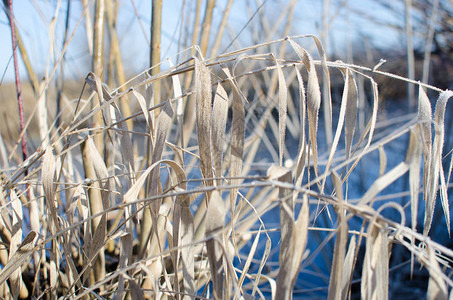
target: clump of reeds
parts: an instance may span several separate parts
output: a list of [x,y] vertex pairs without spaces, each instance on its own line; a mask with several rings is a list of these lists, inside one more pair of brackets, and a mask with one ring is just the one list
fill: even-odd
[[[246,295],[290,299],[303,270],[316,270],[319,254],[333,247],[333,255],[329,255],[330,274],[326,291],[330,299],[347,298],[355,281],[360,280],[362,298],[387,298],[389,283],[389,259],[394,244],[401,244],[412,256],[411,264],[418,262],[429,271],[428,297],[447,297],[451,283],[449,260],[453,251],[428,238],[438,191],[448,226],[449,218],[447,191],[451,168],[445,174],[442,168],[445,106],[452,93],[439,91],[434,117],[424,88],[436,88],[416,83],[419,87],[419,113],[382,138],[375,138],[378,124],[378,87],[370,74],[377,73],[393,77],[373,69],[326,60],[322,46],[315,36],[305,36],[315,41],[321,60],[316,60],[296,41],[302,37],[287,38],[224,54],[213,59],[203,59],[199,55],[148,78],[111,91],[91,72],[85,82],[92,92],[85,105],[99,97],[99,102],[85,114],[75,113],[73,121],[54,135],[24,162],[2,176],[2,241],[5,246],[0,257],[3,268],[0,274],[2,296],[26,295],[73,298],[95,297],[108,298],[114,297],[239,298]],[[320,70],[328,79],[332,70],[339,70],[345,80],[338,117],[331,117],[333,140],[327,146],[319,141],[318,130],[325,123],[318,116],[322,100],[318,79]],[[376,151],[380,154],[380,169],[373,184],[358,199],[349,199],[347,191],[359,164]],[[411,218],[406,222],[406,211],[402,204],[392,200],[378,201],[378,195],[408,172]],[[369,82],[372,105],[366,126],[356,126],[359,107],[357,76]],[[405,158],[390,170],[386,169],[386,144],[403,135],[409,136]],[[139,90],[156,82],[168,87],[161,104],[153,105]],[[195,99],[194,131],[182,139],[185,116],[182,107],[190,96]],[[296,55],[289,59],[276,59],[272,53],[254,54],[259,50],[274,44],[289,44]],[[121,101],[137,101],[141,110],[125,119],[120,108]],[[423,233],[417,232],[417,213],[421,194],[426,203]],[[104,121],[98,128],[80,126],[98,112]],[[399,219],[393,220],[382,215],[384,209],[398,211]],[[180,84],[185,76],[193,76],[193,83],[186,89]],[[104,151],[99,151],[93,140],[101,134]],[[276,87],[260,83],[266,77],[275,79]],[[278,223],[267,223],[271,214],[279,214]],[[132,119],[144,126],[129,128],[127,122]],[[360,225],[350,230],[352,218],[360,220]],[[249,89],[254,89],[255,96],[246,97]],[[358,252],[362,244],[365,249],[364,257]]]
[[[394,270],[416,275],[420,266],[428,271],[427,298],[446,299],[452,286],[450,261],[453,257],[451,249],[428,237],[433,225],[436,200],[441,202],[448,233],[450,226],[448,194],[452,163],[447,170],[443,168],[446,105],[453,93],[372,68],[329,60],[319,39],[311,35],[284,38],[217,55],[217,46],[211,51],[213,58],[206,59],[208,29],[201,33],[200,44],[179,53],[186,61],[160,70],[154,66],[128,81],[121,76],[116,88],[102,82],[102,64],[93,62],[93,72],[87,75],[81,95],[75,104],[61,105],[67,121],[45,114],[45,89],[37,91],[40,144],[24,161],[8,159],[3,155],[0,229],[1,247],[0,296],[6,298],[99,298],[103,299],[186,298],[238,299],[252,297],[279,299],[326,296],[330,299],[345,299],[355,295],[367,299],[387,299]],[[418,88],[418,113],[388,120],[380,117],[378,87],[373,77],[377,74]],[[401,138],[407,139],[400,161],[389,163],[395,156],[390,149]],[[331,84],[341,81],[341,95],[338,107],[332,106]],[[426,90],[439,94],[433,114]],[[16,143],[1,139],[0,149],[15,149]],[[210,26],[212,10],[207,4],[204,25]],[[120,53],[112,51],[117,68],[122,69]],[[364,191],[357,188],[358,179],[368,178]],[[312,44],[316,54],[303,47],[301,41]],[[109,18],[108,27],[114,32],[115,22]],[[422,209],[424,222],[418,225]]]

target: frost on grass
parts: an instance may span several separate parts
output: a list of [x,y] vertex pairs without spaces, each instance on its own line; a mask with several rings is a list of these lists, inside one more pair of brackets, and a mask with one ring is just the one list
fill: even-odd
[[[446,106],[453,92],[423,86],[440,93],[433,116],[428,95],[420,84],[418,117],[401,120],[380,118],[378,86],[371,75],[375,72],[406,84],[409,80],[366,67],[329,61],[317,37],[309,36],[282,39],[205,59],[194,51],[186,61],[152,76],[141,74],[118,90],[107,88],[95,74],[88,74],[86,81],[92,92],[86,103],[99,98],[91,110],[74,114],[74,120],[42,142],[42,148],[15,169],[4,173],[3,180],[1,237],[8,250],[0,253],[0,261],[4,267],[0,272],[1,291],[16,295],[26,288],[27,272],[37,271],[35,296],[47,291],[56,297],[83,298],[87,296],[124,298],[129,292],[133,297],[226,298],[256,297],[286,299],[298,296],[317,297],[321,294],[331,299],[345,298],[354,290],[364,298],[386,299],[390,293],[389,286],[394,262],[389,260],[396,245],[404,248],[408,260],[398,265],[406,272],[417,272],[416,264],[429,270],[427,296],[445,298],[453,284],[448,275],[452,271],[447,261],[453,258],[453,252],[428,235],[432,231],[435,202],[440,200],[449,232],[448,185],[452,166],[446,173],[443,166],[445,139],[450,129],[446,127]],[[408,138],[401,158],[395,163],[391,145],[402,136]],[[162,103],[154,105],[151,86],[158,82],[173,87],[161,92]],[[269,46],[290,45],[283,59],[265,51]],[[313,293],[310,278],[328,280],[328,288]],[[136,105],[137,110],[127,117],[123,116],[122,101]],[[97,112],[102,115],[103,125],[83,127]],[[359,94],[363,89],[371,96],[369,109],[365,109]],[[302,38],[313,42],[317,51],[312,53],[299,44]],[[342,92],[337,108],[331,102],[334,85]],[[419,231],[421,203],[425,201],[423,230]],[[319,74],[328,81],[328,90],[321,92]],[[366,115],[368,121],[364,126],[357,123],[359,113]],[[394,192],[395,185],[403,185],[407,175],[407,185]],[[327,131],[332,131],[332,141],[326,142]],[[363,190],[358,190],[358,182],[364,182]],[[31,230],[23,222],[28,216]],[[404,204],[400,194],[409,196]],[[371,163],[378,156],[380,164]],[[360,288],[351,287],[360,281]]]

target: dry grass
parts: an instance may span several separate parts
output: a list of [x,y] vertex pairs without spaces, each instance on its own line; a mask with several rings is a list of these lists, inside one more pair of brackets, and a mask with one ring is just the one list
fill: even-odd
[[[425,295],[430,299],[447,299],[453,286],[451,263],[453,252],[440,237],[450,233],[449,191],[453,160],[449,149],[443,149],[451,127],[446,120],[447,104],[453,93],[397,75],[379,71],[380,64],[369,67],[329,60],[320,40],[312,35],[282,38],[217,55],[232,1],[228,1],[212,48],[209,39],[215,0],[207,3],[202,23],[201,0],[196,4],[194,19],[181,22],[181,29],[193,20],[191,44],[200,44],[180,52],[167,69],[158,65],[161,33],[156,21],[153,32],[154,44],[150,45],[153,67],[126,81],[116,31],[116,8],[113,2],[98,0],[96,25],[91,24],[89,1],[82,1],[84,9],[77,22],[84,20],[93,67],[83,82],[70,83],[53,78],[58,66],[63,70],[64,54],[73,36],[66,27],[62,53],[41,83],[33,79],[33,88],[24,88],[30,155],[24,163],[17,150],[21,134],[13,120],[14,105],[3,105],[0,112],[7,122],[1,124],[0,154],[2,183],[0,229],[0,294],[1,298],[90,299],[185,299],[312,298],[345,299],[349,298],[384,299],[412,288],[405,296]],[[389,119],[381,104],[376,76],[399,85],[409,85],[412,92],[418,90],[418,112]],[[261,35],[272,36],[283,26],[282,36],[289,35],[296,0],[291,0],[271,26],[260,12]],[[104,33],[111,39],[111,52],[108,63],[103,50]],[[2,85],[2,101],[16,97]],[[328,15],[323,16],[323,31],[329,30]],[[36,78],[30,64],[27,68],[28,78]],[[49,99],[61,99],[59,111]],[[106,34],[102,20],[109,24]]]
[[[394,77],[369,68],[327,61],[319,41],[313,36],[282,39],[228,53],[206,60],[197,55],[148,79],[131,81],[111,93],[93,73],[85,79],[93,94],[84,101],[80,101],[71,121],[47,132],[49,144],[41,144],[27,162],[4,161],[10,169],[3,172],[1,234],[4,250],[0,252],[3,268],[0,275],[2,297],[21,296],[80,298],[193,298],[238,298],[247,296],[286,299],[296,296],[328,295],[329,299],[344,299],[351,295],[353,284],[359,280],[361,297],[368,299],[388,298],[391,268],[397,268],[390,259],[395,245],[401,245],[412,257],[405,261],[429,271],[428,298],[446,299],[452,284],[450,262],[453,252],[427,236],[433,220],[435,203],[439,197],[449,229],[448,186],[451,170],[442,169],[445,108],[451,92],[440,92],[433,117],[424,88],[439,92],[436,88],[419,84],[419,114],[398,122],[398,129],[389,121],[379,122],[378,86],[373,79],[373,73]],[[329,147],[321,141],[319,129],[326,121],[318,116],[322,101],[318,77],[321,69],[325,76],[342,73],[344,84],[339,113],[332,118],[334,138]],[[376,153],[380,154],[380,170],[365,172],[375,180],[359,198],[349,199],[362,166],[378,165],[366,161]],[[386,168],[387,147],[401,136],[409,138],[405,158],[390,169]],[[408,174],[409,201],[381,200],[379,195]],[[166,100],[156,106],[140,92],[144,86],[160,82],[166,87],[171,78],[171,87],[161,96]],[[141,110],[130,117],[136,124],[129,129],[120,109],[122,100],[133,106],[136,99]],[[371,105],[367,112],[359,102],[357,82],[368,82]],[[287,44],[295,51],[286,59],[278,59],[265,48]],[[322,59],[316,61],[298,42],[301,38],[314,40]],[[326,280],[324,284],[304,287],[304,271]],[[188,118],[181,110],[189,97],[195,98],[195,118]],[[420,199],[425,199],[423,234],[416,231]],[[97,128],[79,126],[100,111],[103,123]],[[195,121],[195,130],[181,140],[185,118]],[[96,136],[102,136],[105,149],[100,153],[93,142]],[[180,83],[193,74],[194,83],[185,89]],[[367,125],[358,126],[358,113],[367,115]],[[383,216],[384,209],[397,211],[395,219]],[[144,145],[148,145],[151,155],[148,161]],[[377,133],[391,129],[383,138]],[[403,78],[393,78],[402,82],[415,83]],[[324,274],[320,262],[328,266]],[[295,286],[306,291],[293,291]]]

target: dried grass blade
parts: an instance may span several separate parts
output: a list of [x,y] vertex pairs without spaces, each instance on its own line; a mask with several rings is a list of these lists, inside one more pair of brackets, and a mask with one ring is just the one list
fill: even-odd
[[[212,91],[210,73],[204,62],[201,61],[195,57],[195,88],[194,92],[196,104],[196,121],[198,141],[200,156],[201,171],[204,178],[213,178],[211,152],[211,97]],[[212,185],[211,179],[204,182],[207,185]]]
[[149,112],[147,103],[145,99],[139,92],[134,89],[130,89],[137,100],[142,111],[149,129],[152,130],[153,127],[151,123],[152,122],[152,118],[150,118],[150,112]]
[[292,240],[295,244],[293,248],[295,249],[294,258],[294,265],[295,267],[292,280],[295,281],[301,263],[303,259],[303,254],[304,254],[308,238],[309,213],[309,202],[308,195],[304,194],[303,199],[302,207],[298,217],[295,223],[294,229],[295,229],[294,235]]
[[343,267],[345,260],[346,245],[348,238],[348,225],[345,219],[345,211],[343,205],[343,192],[340,179],[337,173],[334,170],[332,173],[332,177],[334,184],[338,201],[337,214],[338,222],[338,226],[335,244],[334,249],[331,273],[330,278],[328,295],[328,299],[341,299],[340,297],[342,293],[342,285]]
[[307,96],[307,106],[309,126],[309,136],[310,142],[312,149],[315,175],[318,176],[317,151],[317,137],[318,121],[318,117],[321,101],[321,95],[319,83],[318,78],[314,64],[312,58],[308,52],[290,39],[289,40],[291,45],[305,65],[308,71]]
[[105,276],[105,256],[104,251],[102,251],[104,244],[105,246],[107,231],[107,211],[110,206],[109,195],[111,193],[108,173],[107,168],[91,137],[90,136],[86,142],[91,158],[92,167],[94,171],[94,175],[98,181],[101,194],[101,203],[93,203],[100,201],[97,197],[90,201],[90,210],[93,215],[104,211],[100,218],[93,219],[92,224],[92,237],[89,243],[87,243],[88,251],[88,260],[90,263],[94,263],[93,271],[96,279],[99,280]]
[[349,77],[347,99],[348,99],[346,107],[345,133],[346,159],[349,159],[351,152],[355,130],[358,110],[359,101],[357,84],[353,75],[351,71],[348,69]]
[[[179,267],[180,254],[181,256],[181,260],[183,275],[183,287],[184,299],[188,299],[195,294],[194,269],[195,260],[194,246],[191,245],[194,239],[194,219],[190,207],[190,197],[187,193],[182,193],[176,197],[173,218],[172,234],[173,236],[173,246],[178,248],[172,255],[175,267],[175,274],[176,280]],[[176,188],[176,191],[184,191],[186,188],[186,176],[184,171],[180,165],[170,160],[164,160],[160,163],[166,163],[175,171],[178,181],[179,187]]]
[[[435,113],[435,133],[433,149],[430,156],[430,160],[428,180],[428,190],[425,207],[425,211],[424,234],[427,235],[431,227],[439,181],[441,178],[440,174],[441,170],[442,151],[443,149],[445,131],[444,127],[445,111],[448,100],[453,94],[453,92],[448,90],[441,93],[437,101]],[[441,197],[442,204],[447,225],[448,232],[450,232],[450,213],[448,207],[448,199]]]
[[[135,182],[135,178],[133,175],[135,171],[135,166],[132,140],[130,134],[126,132],[121,133],[120,142],[121,152],[122,162],[125,167],[125,172],[129,180],[129,184],[125,187],[128,188]],[[122,122],[120,127],[122,131],[126,130],[127,123]]]
[[236,249],[232,242],[225,233],[223,236],[223,245],[226,245],[222,250],[224,254],[223,259],[223,269],[225,270],[224,291],[224,299],[231,299],[233,295],[232,290],[239,291],[238,282],[238,277],[236,273],[235,267],[233,266],[233,262]]
[[[185,174],[182,168],[178,164],[173,161],[169,160],[161,160],[154,163],[145,170],[140,176],[137,180],[125,194],[123,198],[123,203],[127,203],[132,202],[136,200],[139,193],[144,184],[146,179],[150,172],[163,163],[169,164],[175,171],[177,175],[180,182],[185,182]],[[183,184],[184,189],[186,184]]]
[[[423,151],[425,156],[425,160],[426,164],[429,160],[428,157],[431,152],[432,144],[432,132],[431,128],[432,120],[432,113],[431,104],[429,99],[421,85],[419,87],[419,96],[418,117],[418,121],[420,124],[422,130],[421,131],[423,138],[423,146],[424,144]],[[425,171],[428,171],[428,168],[425,168]]]
[[365,154],[371,144],[373,137],[377,119],[378,107],[379,102],[378,89],[377,83],[371,78],[370,78],[373,94],[373,106],[372,115],[360,139],[359,144],[361,143],[365,136],[368,131],[368,138],[367,142],[362,151],[358,156],[351,167],[348,171],[344,178],[344,180],[348,178],[359,162]]
[[428,261],[429,263],[426,264],[427,269],[428,267],[430,277],[428,282],[427,299],[434,299],[438,300],[442,299],[448,299],[448,289],[445,281],[440,274],[443,273],[435,256],[435,251],[429,246],[427,247]]
[[[219,84],[218,84],[216,92],[214,99],[212,116],[214,116],[212,119],[212,152],[215,175],[216,178],[221,178],[222,174],[223,174],[222,170],[223,152],[225,137],[225,133],[227,117],[228,113],[228,96],[224,88]],[[221,179],[217,179],[217,185],[221,185]]]
[[[13,190],[11,190],[10,195],[12,211],[12,216],[11,237],[9,251],[9,260],[12,259],[21,243],[22,239],[23,214],[22,205],[19,198]],[[17,299],[19,292],[21,288],[22,277],[21,275],[22,273],[20,269],[18,269],[11,274],[10,281],[10,289],[12,293],[14,298]]]
[[110,185],[109,175],[106,166],[102,157],[97,150],[96,146],[90,137],[87,141],[88,146],[91,153],[93,168],[101,189],[101,198],[104,211],[108,209],[110,205],[109,201]]
[[315,175],[318,176],[317,151],[317,137],[318,121],[318,117],[321,101],[321,95],[318,78],[314,64],[311,55],[304,49],[299,45],[291,39],[287,39],[299,57],[304,63],[308,71],[309,76],[307,86],[307,105],[309,125],[309,136],[312,149],[313,159],[314,165]]
[[131,187],[125,194],[123,197],[123,203],[129,203],[134,201],[137,200],[138,195],[145,182],[146,179],[150,172],[152,171],[162,163],[165,162],[170,162],[166,160],[161,160],[156,162],[151,165],[145,170]]
[[422,154],[422,145],[419,139],[420,134],[418,125],[410,131],[410,137],[409,146],[406,157],[406,161],[409,166],[409,179],[411,199],[411,219],[412,229],[416,231],[418,208],[419,197],[420,179],[420,173]]
[[440,193],[440,197],[442,206],[446,220],[447,229],[450,236],[450,212],[448,199],[447,184],[446,184],[444,172],[442,164],[440,164]]
[[[450,157],[450,162],[449,167],[447,179],[446,181],[447,183],[450,182],[451,176],[453,169],[453,154],[450,154],[451,158]],[[451,150],[452,152],[453,150],[453,149]]]
[[392,183],[399,178],[405,174],[409,170],[409,166],[406,162],[402,162],[396,166],[388,172],[382,176],[377,179],[365,194],[360,201],[360,204],[367,204],[373,201],[377,194],[383,190]]
[[[106,87],[102,85],[101,78],[94,73],[90,72],[86,77],[85,80],[88,84],[98,95],[99,102],[99,106],[102,106],[104,102],[110,100],[111,98],[110,94]],[[110,105],[109,107],[105,107],[101,111],[101,115],[100,115],[105,125],[113,123],[111,122]],[[101,139],[102,141],[101,136],[97,135],[99,136],[95,136],[96,142],[97,144]],[[108,130],[106,134],[109,134]],[[101,121],[100,119],[99,122]]]
[[[42,180],[43,188],[47,205],[49,209],[50,215],[50,221],[48,225],[51,233],[53,235],[58,231],[60,226],[58,221],[57,210],[58,202],[56,201],[55,194],[56,187],[55,182],[55,178],[56,162],[52,152],[52,147],[47,147],[46,151],[43,158],[42,169]],[[54,238],[52,241],[50,257],[51,257],[50,264],[50,280],[51,286],[56,286],[57,280],[57,266],[58,264],[56,260],[58,259],[57,254],[57,242]],[[55,295],[57,290],[53,289],[51,294]],[[72,264],[71,263],[68,259],[68,264]],[[66,249],[66,245],[63,245]]]
[[[88,258],[90,261],[95,259],[99,252],[105,244],[106,240],[105,241],[106,236],[107,220],[106,214],[103,214],[100,219],[99,223],[94,232],[91,240],[89,246],[88,254]],[[101,258],[103,254],[101,251]],[[104,267],[103,265],[102,268]]]
[[[287,248],[292,235],[292,231],[294,224],[294,201],[292,197],[292,190],[288,188],[279,187],[280,213],[280,218],[281,244],[281,248]],[[278,180],[278,181],[291,184],[292,180],[291,172],[288,168],[272,165],[267,172],[267,177],[272,180]],[[284,252],[281,249],[280,253]]]
[[[170,78],[172,78],[173,87],[174,99],[176,99],[176,113],[179,131],[180,137],[180,144],[181,146],[185,145],[184,138],[184,115],[183,117],[184,111],[184,102],[182,96],[182,89],[180,79],[178,75],[174,75]],[[172,67],[173,68],[173,64],[169,58],[168,60],[171,68]],[[182,156],[183,156],[183,151],[179,151],[181,152],[177,152]]]
[[431,205],[428,201],[431,181],[429,180],[430,176],[430,158],[432,151],[432,112],[430,100],[420,84],[419,88],[418,121],[421,128],[423,151],[424,158],[423,175],[423,197],[425,201],[425,211],[424,228],[426,228],[426,224],[431,222],[432,215],[430,212],[427,216],[428,209],[430,209]]
[[244,282],[247,273],[249,269],[255,253],[258,245],[260,234],[261,236],[261,226],[253,242],[248,255],[245,263],[241,271],[241,276],[239,279],[238,284],[238,288],[235,295],[233,299],[238,299],[240,291]]
[[301,47],[298,43],[294,42],[291,38],[288,38],[288,42],[289,42],[293,49],[302,61],[307,69],[310,69],[311,57],[305,49]]
[[277,279],[277,286],[276,295],[279,295],[279,299],[290,299],[293,292],[294,285],[296,281],[300,266],[303,259],[308,237],[309,207],[308,196],[304,194],[303,197],[303,204],[297,220],[293,224],[289,241],[286,248],[282,241],[280,251],[279,263],[280,267]]
[[52,234],[56,234],[55,233],[58,227],[57,216],[57,203],[55,200],[55,192],[56,188],[55,183],[55,179],[56,161],[52,151],[52,147],[47,147],[43,158],[42,169],[42,181],[46,202],[49,208],[51,216],[52,224],[50,228]]
[[181,196],[183,199],[179,200],[179,195],[177,199],[180,210],[179,216],[180,216],[179,236],[181,237],[180,246],[182,246],[181,253],[181,261],[183,273],[183,291],[185,294],[184,299],[191,299],[196,291],[195,278],[195,257],[196,255],[194,246],[190,245],[194,240],[194,219],[190,209],[190,207],[187,203],[189,199],[184,199],[185,198],[189,198],[185,193],[185,196]]
[[143,186],[146,179],[149,174],[157,164],[152,164],[154,165],[149,166],[140,176],[136,181],[124,195],[123,198],[123,203],[127,203],[132,202],[136,200],[140,191]]
[[[159,114],[158,119],[157,117],[156,133],[154,149],[152,156],[152,162],[153,164],[161,159],[168,134],[171,128],[171,124],[173,116],[173,111],[172,107],[171,102],[167,101]],[[160,181],[160,176],[159,169],[157,168],[151,172],[150,179],[150,195],[153,196],[158,194],[159,187]],[[159,211],[160,207],[161,201],[153,201],[151,205],[153,212],[157,215]]]
[[[124,233],[120,238],[121,244],[120,253],[119,257],[118,270],[121,270],[129,265],[131,261],[133,240],[131,233]],[[118,280],[118,286],[116,295],[115,299],[123,299],[123,295],[125,290],[125,278],[126,276],[120,272]]]
[[7,152],[4,138],[3,137],[1,133],[0,136],[0,156],[1,160],[0,162],[3,167],[4,165],[4,168],[8,168],[9,166],[9,161],[7,157]]
[[368,227],[368,232],[366,244],[366,250],[362,273],[361,298],[364,299],[388,299],[388,265],[389,261],[388,246],[388,239],[386,233],[378,227],[374,219]]
[[4,267],[0,272],[0,286],[10,277],[13,272],[23,265],[27,263],[28,260],[33,252],[36,241],[35,240],[38,235],[35,231],[30,231],[24,239],[23,241],[16,251],[14,255],[9,259],[7,263]]
[[129,279],[128,281],[131,291],[131,298],[134,299],[141,300],[145,300],[145,297],[143,292],[140,286],[136,283],[134,279]]
[[306,134],[305,130],[306,114],[306,100],[303,79],[300,72],[296,66],[296,74],[298,82],[299,97],[300,115],[300,127],[299,134],[300,134],[297,158],[297,162],[295,174],[295,182],[298,187],[301,184],[305,168],[306,158],[306,139],[305,134]]
[[[172,78],[173,88],[174,97],[175,99],[179,99],[176,106],[176,113],[178,117],[182,117],[184,112],[184,110],[183,99],[180,99],[182,95],[182,89],[179,76],[178,75],[174,75],[170,78]],[[173,67],[174,65],[170,60],[169,58],[170,66]]]
[[181,292],[179,281],[181,281],[179,274],[180,268],[179,264],[180,260],[179,258],[181,253],[181,249],[179,248],[181,244],[181,239],[179,235],[180,231],[179,226],[180,226],[181,212],[181,206],[176,201],[173,208],[173,222],[171,225],[171,233],[167,225],[168,245],[169,248],[175,248],[175,250],[171,251],[170,254],[174,269],[174,286],[176,294]]
[[[119,122],[118,126],[120,130],[118,134],[119,134],[120,138],[120,142],[118,146],[122,149],[120,150],[123,165],[125,166],[125,170],[129,180],[127,184],[126,189],[127,189],[132,185],[135,180],[133,173],[135,172],[134,151],[131,136],[129,132],[128,125],[126,122]],[[120,110],[114,105],[113,107],[115,112],[115,116],[116,120],[124,120]]]
[[108,101],[108,100],[112,99],[110,93],[107,88],[103,85],[100,78],[95,74],[91,72],[90,72],[85,79],[87,83],[93,90],[97,92],[100,97],[104,100]]
[[377,244],[380,246],[375,245],[374,255],[378,255],[378,258],[376,259],[376,263],[371,266],[376,270],[377,291],[374,292],[377,293],[377,299],[388,299],[389,273],[389,245],[388,238],[386,233],[381,230],[379,233],[383,242]]
[[[227,68],[223,68],[223,70],[229,79],[234,91],[233,96],[232,109],[233,113],[231,133],[230,161],[229,177],[237,177],[241,175],[243,162],[245,131],[245,112],[243,100],[243,96],[236,82]],[[232,189],[230,192],[230,208],[233,213],[236,199],[237,197],[238,189]],[[240,179],[233,179],[229,181],[232,185],[240,183]]]
[[352,236],[349,245],[347,253],[344,261],[343,268],[343,272],[341,280],[341,292],[340,299],[347,299],[347,297],[351,283],[353,274],[353,268],[355,259],[356,245],[356,240],[354,236]]
[[323,47],[321,42],[316,36],[313,35],[311,36],[315,42],[319,55],[321,59],[321,65],[323,70],[324,98],[323,97],[324,104],[325,128],[326,132],[327,144],[330,144],[332,135],[332,104],[331,87],[330,74],[329,69],[327,65],[327,56],[326,52]]
[[[266,244],[262,259],[261,260],[259,268],[256,277],[253,287],[252,296],[254,296],[258,288],[258,286],[260,282],[261,277],[265,277],[262,273],[262,271],[269,256],[272,246],[271,240],[268,235],[267,237]],[[275,281],[273,281],[274,285],[271,282],[272,299],[275,299]]]
[[156,130],[156,134],[153,153],[152,158],[152,163],[154,163],[161,159],[164,148],[169,131],[171,127],[172,118],[174,113],[171,102],[167,101],[163,107],[162,110],[159,114],[157,121]]
[[383,145],[379,145],[378,151],[379,153],[379,176],[380,176],[384,175],[387,167],[387,155]]
[[278,101],[279,123],[279,165],[282,166],[283,164],[283,159],[285,140],[286,129],[287,109],[287,103],[288,99],[286,81],[281,67],[277,60],[275,60],[277,69],[278,77],[278,84],[279,88],[278,97]]
[[[292,291],[303,256],[305,249],[307,238],[309,214],[308,197],[304,195],[303,205],[296,223],[294,220],[294,206],[293,193],[292,189],[281,187],[279,188],[280,208],[280,221],[281,241],[279,259],[279,270],[277,280],[277,295],[282,299],[291,299]],[[284,183],[292,183],[292,175],[290,170],[283,167],[271,166],[267,172],[268,178],[277,180]]]
[[[330,151],[329,156],[325,170],[325,176],[321,188],[321,194],[323,191],[324,187],[332,162],[334,156],[336,151],[343,127],[344,122],[346,117],[347,122],[351,122],[353,126],[352,133],[353,134],[356,119],[356,115],[346,115],[347,108],[350,106],[349,103],[352,102],[352,106],[357,107],[357,88],[351,73],[350,69],[343,69],[342,72],[345,79],[344,87],[340,109],[340,113],[335,135]],[[351,132],[347,132],[345,127],[345,133],[346,149],[347,157],[349,157],[350,150],[352,142],[352,137]],[[347,131],[352,131],[349,127]],[[351,124],[347,125],[351,126]]]
[[206,235],[207,239],[206,243],[207,253],[211,271],[211,276],[213,283],[213,293],[214,299],[222,299],[224,290],[223,259],[222,250],[223,246],[222,230],[224,226],[225,218],[225,210],[223,201],[218,191],[214,190],[211,194],[211,198],[209,201],[206,216]]

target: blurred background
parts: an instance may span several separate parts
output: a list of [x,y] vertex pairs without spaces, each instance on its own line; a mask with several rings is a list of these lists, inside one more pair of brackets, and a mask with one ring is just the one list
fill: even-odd
[[[193,55],[193,51],[182,51],[194,45],[205,44],[203,51],[206,58],[214,57],[219,54],[291,35],[314,34],[321,39],[331,61],[337,60],[372,67],[378,64],[383,58],[386,62],[378,69],[431,84],[442,89],[449,89],[452,70],[452,48],[453,4],[447,0],[321,0],[287,1],[267,0],[245,1],[221,0],[215,1],[182,0],[162,2],[162,19],[160,57],[163,69],[168,67],[167,58],[175,65]],[[19,69],[25,101],[32,101],[40,83],[47,81],[51,107],[61,107],[61,101],[68,101],[79,96],[81,81],[93,68],[95,1],[13,1],[14,17],[17,28]],[[106,1],[103,40],[103,65],[102,80],[112,87],[117,87],[125,80],[149,68],[151,64],[150,54],[152,1],[142,0],[122,0],[118,1]],[[4,12],[0,17],[0,38],[3,44],[0,50],[0,68],[2,72],[0,83],[0,99],[5,105],[0,108],[0,114],[4,116],[15,108],[5,104],[15,100],[13,82],[14,72],[9,21],[3,4]],[[375,76],[380,88],[380,98],[407,102],[410,109],[416,105],[414,86],[408,88],[383,76]],[[275,54],[277,49],[271,46],[269,50]],[[4,125],[0,125],[1,131],[5,134]],[[311,44],[306,49],[315,50]],[[208,10],[207,2],[213,7]]]
[[[331,60],[340,59],[347,62],[366,62],[374,66],[382,57],[388,61],[381,69],[394,71],[401,75],[410,75],[419,80],[424,79],[441,88],[448,88],[447,75],[451,68],[450,57],[452,43],[453,5],[449,0],[313,0],[295,1],[259,0],[236,1],[216,0],[212,12],[207,57],[290,35],[314,34],[321,38]],[[85,0],[75,1],[13,1],[13,5],[16,24],[30,63],[39,80],[48,74],[60,59],[64,67],[55,71],[68,79],[83,79],[92,68],[94,1]],[[105,24],[105,41],[106,58],[114,49],[113,35],[117,36],[119,49],[126,73],[130,76],[149,68],[149,60],[151,16],[151,1],[141,0],[110,1],[106,7],[111,22]],[[200,42],[200,36],[194,31],[199,31],[203,21],[206,2],[199,0],[162,1],[161,60],[171,57],[174,63],[185,58],[176,56],[178,52]],[[11,35],[7,16],[4,12],[0,17],[0,37],[3,43],[0,53],[0,61],[3,83],[10,82],[13,78]],[[433,65],[423,79],[423,61],[429,53]],[[24,79],[29,78],[21,56],[20,73]],[[413,74],[407,74],[407,62],[414,64]],[[220,32],[220,45],[217,40]],[[67,48],[61,56],[67,42]],[[220,24],[226,22],[225,28]]]

